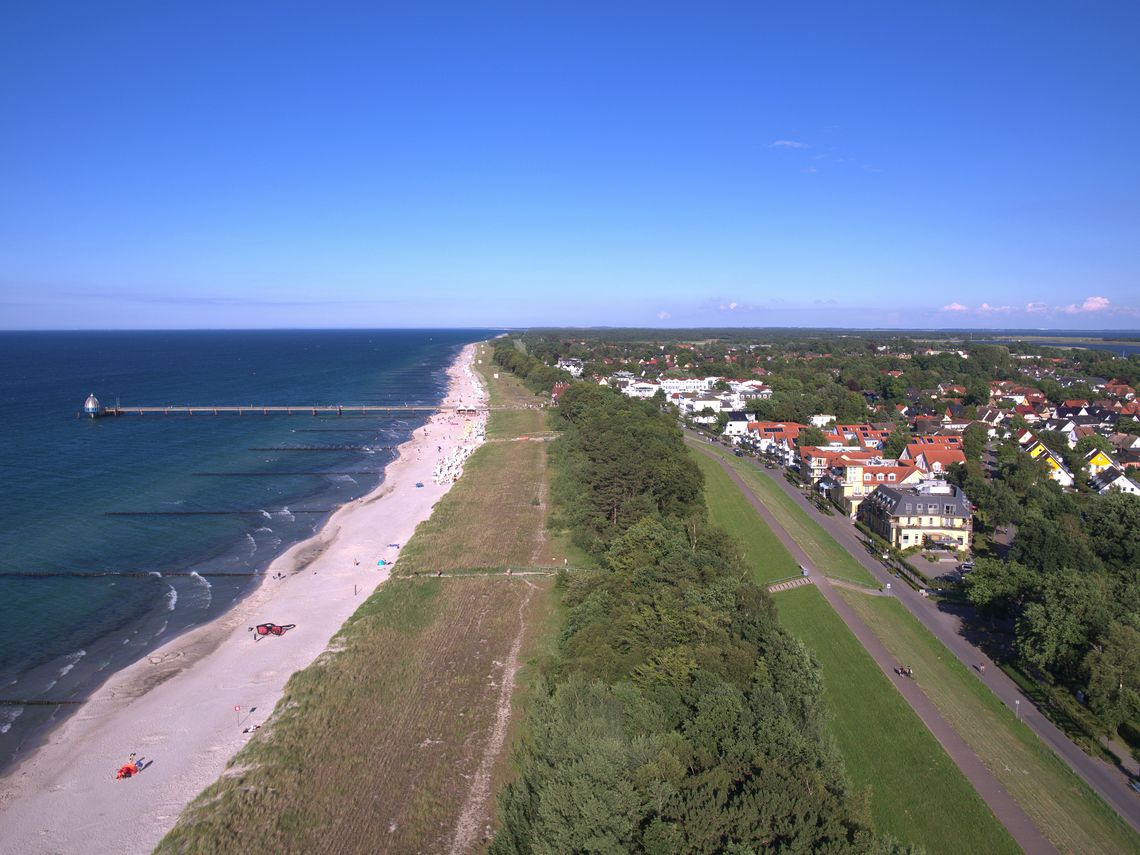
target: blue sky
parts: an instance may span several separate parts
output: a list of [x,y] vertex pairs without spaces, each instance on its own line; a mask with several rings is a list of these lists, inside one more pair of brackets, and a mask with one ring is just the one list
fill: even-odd
[[1140,5],[1133,2],[1073,3],[780,3],[159,3],[6,3],[0,22],[0,328],[80,328],[605,325],[847,326],[1140,328],[1140,51]]

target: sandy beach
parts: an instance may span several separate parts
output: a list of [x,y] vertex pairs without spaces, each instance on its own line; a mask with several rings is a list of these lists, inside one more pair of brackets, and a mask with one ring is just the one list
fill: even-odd
[[[316,536],[289,549],[268,568],[259,588],[218,619],[183,635],[112,677],[40,747],[0,781],[0,853],[150,852],[175,822],[183,807],[223,772],[228,761],[251,737],[245,730],[267,721],[290,675],[314,662],[349,616],[389,575],[390,566],[415,530],[450,486],[432,479],[438,462],[456,459],[455,449],[473,443],[472,425],[485,420],[485,414],[464,418],[445,411],[433,415],[400,449],[377,490],[340,508]],[[443,408],[484,403],[485,393],[472,371],[474,345],[468,345],[449,369],[450,384]],[[144,771],[130,780],[115,780],[115,773],[132,752],[143,758]],[[259,637],[248,628],[265,622],[296,626],[281,636]]]

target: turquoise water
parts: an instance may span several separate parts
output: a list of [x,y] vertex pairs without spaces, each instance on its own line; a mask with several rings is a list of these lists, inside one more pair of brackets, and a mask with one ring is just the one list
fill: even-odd
[[82,701],[101,680],[187,628],[213,618],[250,590],[271,560],[290,545],[314,533],[335,507],[374,488],[396,448],[427,416],[125,416],[92,420],[75,417],[92,391],[106,404],[143,405],[184,404],[436,404],[446,391],[446,368],[462,345],[488,337],[489,331],[422,331],[341,331],[0,333],[0,409],[3,414],[0,477],[0,766],[11,761],[75,706],[28,704],[19,701]]

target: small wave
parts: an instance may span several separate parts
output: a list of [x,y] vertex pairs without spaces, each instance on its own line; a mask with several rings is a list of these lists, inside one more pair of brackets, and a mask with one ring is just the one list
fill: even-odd
[[250,547],[250,555],[253,555],[257,550],[257,545],[256,541],[251,534],[247,532],[245,535],[245,537]]
[[268,511],[264,509],[259,509],[260,514],[267,519],[272,519],[272,515]]
[[4,734],[8,732],[14,722],[24,712],[24,707],[20,706],[14,706],[10,707],[0,708],[0,721],[4,721],[0,726],[0,734]]
[[190,576],[193,578],[203,586],[205,591],[205,602],[200,606],[203,608],[208,608],[212,602],[212,585],[208,580],[195,571],[193,571]]
[[271,527],[263,526],[255,529],[255,533],[262,532],[267,532],[271,533],[273,531]]
[[296,520],[293,514],[287,506],[283,506],[281,510],[277,515],[285,518],[291,521]]
[[154,638],[156,639],[162,635],[165,631],[168,625],[168,621],[164,621],[154,634]]
[[42,691],[46,693],[52,689],[57,684],[57,680],[53,679],[47,683]]
[[149,575],[151,575],[161,579],[162,577],[163,579],[163,575],[161,572],[157,571],[149,571]]
[[167,600],[167,605],[168,611],[172,611],[175,609],[178,598],[177,590],[171,585],[166,596]]
[[331,480],[335,482],[348,483],[357,484],[358,483],[352,476],[344,474],[346,475],[335,475],[331,477]]
[[81,649],[65,657],[69,661],[61,669],[58,676],[61,677],[66,676],[74,667],[86,654],[86,649]]

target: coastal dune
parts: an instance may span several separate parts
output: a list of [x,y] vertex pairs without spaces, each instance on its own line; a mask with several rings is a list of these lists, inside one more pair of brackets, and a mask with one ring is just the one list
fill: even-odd
[[[112,677],[37,750],[0,781],[0,853],[150,852],[194,797],[224,772],[227,763],[270,715],[291,675],[313,662],[356,608],[385,580],[403,545],[451,485],[432,478],[435,466],[473,438],[468,420],[445,412],[433,415],[400,449],[375,491],[340,508],[313,538],[293,546],[270,565],[260,586],[220,618],[180,636]],[[451,366],[444,407],[482,403],[486,394],[472,372],[474,346],[466,346]],[[144,771],[130,780],[115,780],[115,773],[133,751],[143,759]],[[280,636],[260,637],[250,628],[265,622],[296,626]]]

